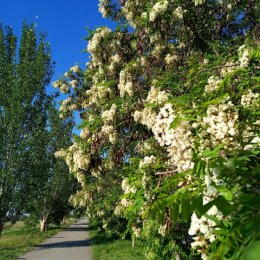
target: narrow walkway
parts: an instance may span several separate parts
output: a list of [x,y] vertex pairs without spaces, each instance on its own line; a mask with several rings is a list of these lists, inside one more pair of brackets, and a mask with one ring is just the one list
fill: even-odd
[[91,242],[90,244],[90,239],[88,233],[88,225],[86,219],[82,219],[68,228],[52,237],[48,239],[28,253],[18,258],[20,260],[91,260],[90,248]]

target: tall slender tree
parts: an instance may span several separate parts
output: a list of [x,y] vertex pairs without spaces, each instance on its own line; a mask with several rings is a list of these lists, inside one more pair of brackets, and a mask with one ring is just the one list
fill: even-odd
[[[45,41],[45,36],[43,33],[38,38],[34,24],[28,25],[24,22],[21,40],[17,56],[17,38],[13,33],[10,27],[4,28],[0,26],[0,127],[0,230],[0,235],[4,224],[9,219],[14,219],[21,214],[24,205],[26,193],[25,186],[23,181],[28,179],[27,173],[31,170],[27,162],[32,153],[30,149],[30,145],[45,128],[47,117],[47,108],[50,100],[46,92],[46,87],[49,83],[53,72],[53,64],[51,57],[50,46]],[[38,156],[44,156],[42,153]]]
[[70,144],[72,139],[72,132],[73,122],[71,119],[63,121],[59,118],[59,114],[55,107],[51,104],[48,109],[46,128],[37,134],[37,140],[33,139],[30,148],[31,155],[29,159],[30,176],[27,184],[27,188],[30,192],[30,198],[27,204],[27,209],[30,214],[39,220],[41,232],[47,230],[49,220],[51,219],[58,223],[63,217],[67,215],[71,209],[69,202],[69,198],[75,191],[76,185],[77,183],[75,178],[69,174],[68,168],[66,164],[63,160],[55,158],[54,152]]

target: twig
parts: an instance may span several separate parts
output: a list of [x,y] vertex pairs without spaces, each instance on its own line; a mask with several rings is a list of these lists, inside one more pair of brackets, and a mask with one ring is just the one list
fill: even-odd
[[153,175],[158,176],[162,176],[167,175],[176,174],[176,171],[168,171],[164,172],[157,172]]
[[210,68],[198,71],[196,75],[193,77],[195,77],[199,74],[206,71],[210,71],[214,69],[217,69],[227,67],[236,67],[240,65],[223,65],[221,66],[217,66]]

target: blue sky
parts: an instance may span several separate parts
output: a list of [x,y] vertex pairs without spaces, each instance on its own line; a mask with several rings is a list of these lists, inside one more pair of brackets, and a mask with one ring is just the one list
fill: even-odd
[[[22,26],[22,22],[26,19],[29,23],[32,22],[37,24],[37,29],[47,32],[47,40],[51,45],[53,59],[56,63],[55,70],[52,80],[53,81],[63,75],[72,65],[77,64],[84,68],[89,56],[88,53],[81,53],[85,48],[86,50],[87,42],[82,39],[87,35],[86,26],[87,26],[94,30],[96,26],[101,26],[106,25],[112,27],[113,23],[106,19],[102,18],[102,16],[98,11],[98,0],[79,0],[75,1],[67,0],[0,0],[0,22],[4,25],[8,25],[12,27],[16,35],[20,36]],[[52,88],[50,86],[48,90],[49,92]]]

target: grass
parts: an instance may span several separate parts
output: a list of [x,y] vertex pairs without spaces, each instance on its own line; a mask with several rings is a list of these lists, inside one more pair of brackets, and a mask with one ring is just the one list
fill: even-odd
[[26,252],[31,250],[35,246],[39,244],[47,238],[58,233],[61,229],[66,227],[73,223],[76,220],[69,219],[66,224],[62,225],[61,228],[53,226],[49,228],[48,232],[40,232],[38,227],[26,228],[23,221],[19,221],[14,225],[5,229],[4,230],[0,239],[0,260],[15,260],[21,255]]
[[144,259],[144,255],[142,251],[141,242],[139,241],[136,242],[135,247],[132,247],[131,242],[130,240],[107,239],[105,235],[103,233],[99,232],[96,230],[91,230],[94,228],[90,228],[90,236],[91,234],[92,244],[91,250],[92,254],[92,260],[142,260]]

